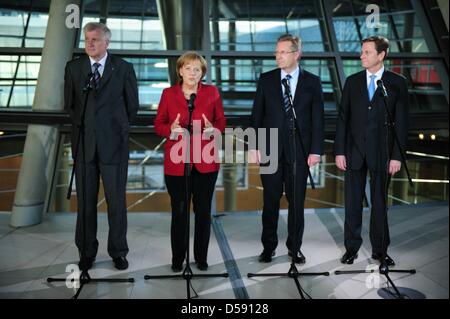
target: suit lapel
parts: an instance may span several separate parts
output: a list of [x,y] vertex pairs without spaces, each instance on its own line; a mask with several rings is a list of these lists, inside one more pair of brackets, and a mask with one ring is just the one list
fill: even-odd
[[81,58],[83,59],[81,65],[82,71],[81,69],[82,75],[82,81],[83,81],[82,85],[84,86],[87,82],[89,79],[92,72],[92,70],[89,57],[86,55]]
[[281,85],[281,69],[278,69],[276,73],[275,71],[275,78],[274,83],[276,83],[277,101],[279,101],[280,107],[281,105],[281,109],[284,113],[284,104],[283,93]]
[[[370,103],[368,90],[367,83],[366,70],[365,70],[361,72],[360,79],[359,81],[361,86],[360,92],[361,91],[365,99],[366,102],[367,100],[367,103]],[[374,95],[375,97],[375,94]]]
[[299,96],[300,94],[300,89],[302,86],[303,81],[304,83],[304,75],[303,71],[301,67],[299,67],[299,70],[297,83],[296,88],[295,95],[293,98],[293,102],[294,106],[298,105],[298,104],[300,100]]
[[189,114],[188,112],[187,103],[183,93],[181,84],[176,84],[175,89],[175,99],[178,101],[174,101],[173,105],[176,105],[178,109],[178,113],[180,113],[180,124],[183,125],[187,125],[189,119],[188,118]]
[[108,57],[107,57],[103,73],[102,77],[101,75],[100,84],[98,90],[99,91],[104,87],[111,77],[111,76],[115,69],[115,65],[113,65],[111,57],[111,56],[108,52]]

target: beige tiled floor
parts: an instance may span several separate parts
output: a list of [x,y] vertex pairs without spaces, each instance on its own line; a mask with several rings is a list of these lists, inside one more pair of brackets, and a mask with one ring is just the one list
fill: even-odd
[[[217,235],[212,231],[208,260],[210,267],[206,273],[230,272],[230,278],[193,278],[192,285],[199,297],[205,299],[232,299],[243,294],[251,298],[280,298],[297,299],[300,295],[292,278],[268,277],[247,278],[247,273],[288,272],[290,265],[285,245],[286,233],[286,212],[281,213],[279,225],[279,243],[276,256],[271,264],[261,264],[256,260],[260,252],[261,216],[258,212],[225,214],[216,220],[215,229],[222,230]],[[66,266],[78,262],[78,252],[73,242],[76,214],[49,214],[42,224],[26,228],[14,229],[9,227],[9,213],[0,213],[0,298],[70,298],[74,292],[63,283],[46,283],[47,277],[67,278]],[[106,214],[99,214],[98,237],[100,244],[96,262],[89,275],[94,278],[118,278],[135,277],[135,283],[110,283],[88,284],[83,290],[79,298],[124,298],[128,299],[157,298],[186,298],[186,279],[172,279],[144,280],[144,275],[173,274],[170,268],[170,215],[165,213],[129,213],[128,239],[130,250],[128,257],[131,266],[125,271],[116,271],[106,251],[107,225]],[[391,277],[399,288],[421,293],[427,298],[449,298],[449,259],[448,204],[395,207],[390,210],[391,245],[389,253],[397,262],[395,269],[417,269],[416,275],[391,273]],[[334,275],[335,270],[378,268],[370,256],[371,251],[367,233],[368,213],[364,217],[364,244],[354,265],[344,266],[338,261],[343,252],[343,210],[307,209],[306,214],[306,224],[302,250],[307,259],[307,264],[298,267],[299,272],[330,272],[330,276],[300,277],[299,281],[304,290],[313,298],[350,298],[355,299],[380,298],[380,288],[386,287],[386,278],[377,274]],[[201,273],[193,264],[192,269],[194,273]],[[227,258],[228,270],[222,256]]]

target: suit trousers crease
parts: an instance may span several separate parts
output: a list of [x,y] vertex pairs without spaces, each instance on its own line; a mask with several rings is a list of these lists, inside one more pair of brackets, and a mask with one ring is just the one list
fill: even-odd
[[[112,258],[121,257],[125,257],[129,251],[126,237],[127,228],[126,190],[128,161],[115,164],[102,164],[96,155],[93,160],[85,163],[81,160],[77,161],[76,174],[77,200],[78,210],[75,241],[82,257],[95,258],[98,250],[97,229],[97,207],[100,175],[101,176],[107,205],[108,221],[109,228],[107,249],[108,253]],[[83,252],[83,205],[86,205],[85,218],[86,216],[85,231],[86,235],[85,252]],[[86,199],[83,198],[83,187],[82,183],[83,169],[83,165],[86,170],[85,181],[85,185]]]
[[[277,232],[279,215],[280,201],[283,194],[283,187],[285,191],[289,206],[288,215],[288,236],[286,241],[286,245],[289,250],[294,251],[294,235],[297,234],[297,250],[300,250],[304,231],[304,204],[308,172],[306,165],[297,165],[296,176],[296,188],[295,193],[296,204],[295,217],[293,206],[293,191],[291,185],[293,177],[292,170],[292,165],[287,163],[281,162],[274,174],[260,174],[263,187],[263,200],[262,225],[263,229],[261,239],[264,250],[271,251],[275,250],[278,244],[278,237]],[[294,226],[294,217],[296,218],[296,230]]]
[[[353,254],[357,252],[361,246],[363,241],[361,236],[363,203],[368,166],[364,164],[360,169],[348,169],[345,173],[345,215],[344,238],[346,251]],[[369,235],[372,248],[372,253],[377,254],[387,253],[387,249],[390,243],[387,215],[385,219],[386,209],[386,181],[387,175],[386,171],[375,171],[369,170],[370,180],[371,204],[370,226]]]
[[[191,196],[188,201],[190,202],[192,197],[193,210],[195,218],[194,235],[194,258],[196,262],[206,262],[210,237],[211,221],[211,204],[218,172],[204,173],[199,172],[193,164],[191,174]],[[178,265],[182,264],[186,257],[186,249],[187,244],[186,237],[190,233],[187,229],[186,208],[185,200],[186,196],[186,187],[185,176],[177,176],[165,175],[165,181],[171,200],[172,213],[171,226],[171,234],[172,264]]]

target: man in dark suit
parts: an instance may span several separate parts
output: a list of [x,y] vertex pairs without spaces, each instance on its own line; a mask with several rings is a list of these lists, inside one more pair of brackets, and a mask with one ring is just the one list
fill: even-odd
[[[111,35],[110,29],[100,23],[89,23],[83,28],[85,39],[85,49],[86,55],[67,63],[65,71],[65,106],[72,120],[72,154],[77,156],[76,169],[76,181],[78,212],[75,241],[80,253],[80,269],[90,269],[95,259],[98,250],[97,231],[97,205],[99,186],[99,178],[101,174],[108,210],[109,231],[108,242],[108,253],[113,259],[115,267],[120,270],[128,268],[126,256],[129,251],[126,238],[127,227],[126,194],[126,185],[129,153],[128,142],[130,124],[137,112],[139,106],[136,76],[132,65],[117,57],[108,54],[107,49]],[[90,80],[92,89],[89,93],[86,107],[84,137],[84,154],[81,140],[79,149],[76,149],[77,139],[82,119],[84,102],[87,93],[83,89]],[[86,217],[85,223],[82,216]]]
[[[253,152],[253,157],[259,162],[261,149],[265,146],[269,151],[271,142],[278,143],[278,164],[276,172],[272,174],[265,174],[261,172],[261,179],[263,187],[263,205],[262,222],[263,226],[262,237],[263,251],[259,257],[259,262],[271,262],[278,244],[277,229],[280,201],[283,194],[283,185],[289,203],[287,248],[289,256],[294,255],[295,263],[305,263],[305,257],[301,251],[302,240],[304,228],[304,203],[308,173],[308,168],[318,164],[323,153],[324,134],[323,115],[323,99],[320,78],[299,67],[298,62],[301,56],[301,43],[298,37],[288,34],[280,37],[277,42],[275,55],[278,68],[260,75],[252,111],[252,127],[256,130],[260,128],[265,128],[268,136],[266,145],[258,145],[258,150]],[[291,125],[293,118],[285,88],[282,83],[283,79],[291,91],[298,130],[295,135],[296,143],[296,154],[293,154],[292,145]],[[294,156],[296,160],[296,167],[295,194],[293,194],[291,178]],[[278,140],[273,141],[269,133],[270,128],[276,128],[278,132]],[[301,136],[305,150],[305,157],[302,151],[300,141]],[[294,196],[296,200],[296,208],[294,213],[292,204]],[[296,227],[294,230],[294,218],[296,218]]]
[[370,227],[370,237],[372,248],[372,258],[384,262],[390,266],[395,265],[393,259],[387,255],[387,248],[390,242],[386,211],[386,195],[388,183],[388,174],[393,175],[401,169],[401,156],[400,149],[394,139],[392,131],[387,129],[385,107],[381,88],[377,88],[377,81],[382,80],[388,95],[387,101],[389,112],[392,116],[395,124],[394,128],[402,149],[404,149],[407,139],[408,101],[407,83],[404,77],[385,69],[383,62],[388,52],[389,42],[385,37],[373,36],[362,41],[361,60],[362,66],[365,70],[350,76],[346,81],[340,107],[335,140],[336,166],[345,172],[345,245],[346,251],[341,259],[341,263],[352,264],[362,243],[361,233],[363,202],[367,171],[370,173],[371,212]]

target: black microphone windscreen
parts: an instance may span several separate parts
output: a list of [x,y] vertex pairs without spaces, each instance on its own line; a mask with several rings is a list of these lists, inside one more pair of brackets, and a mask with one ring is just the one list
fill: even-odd
[[194,101],[196,97],[196,94],[194,93],[193,92],[190,96],[190,98],[188,102],[188,105],[189,109],[193,110],[194,108]]
[[383,96],[384,97],[388,97],[388,93],[387,93],[386,89],[382,80],[378,80],[377,83],[377,85],[381,91],[381,93]]
[[282,79],[282,84],[284,87],[286,91],[286,92],[290,93],[290,87],[288,83],[287,79],[283,78],[285,79]]

